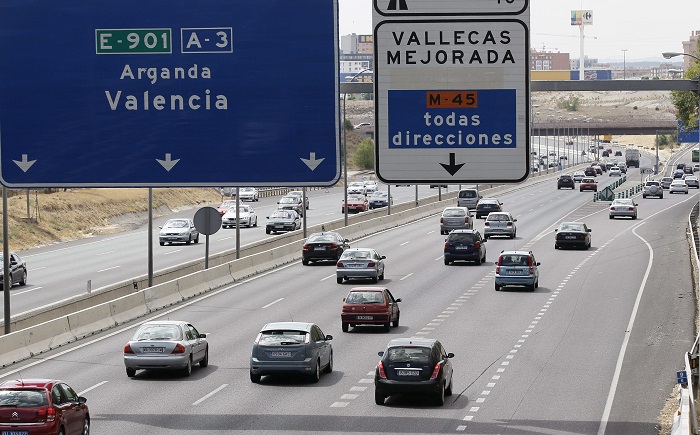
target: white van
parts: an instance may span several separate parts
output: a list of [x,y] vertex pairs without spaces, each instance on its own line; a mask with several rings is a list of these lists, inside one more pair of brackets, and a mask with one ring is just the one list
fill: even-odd
[[469,209],[475,209],[477,203],[481,197],[479,193],[477,187],[471,188],[461,189],[458,194],[457,199],[457,205],[460,207],[466,207]]

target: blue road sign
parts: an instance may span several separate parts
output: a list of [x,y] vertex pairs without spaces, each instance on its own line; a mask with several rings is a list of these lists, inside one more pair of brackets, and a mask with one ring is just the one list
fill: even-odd
[[676,373],[677,379],[677,383],[680,384],[687,384],[688,382],[687,376],[687,372],[684,370],[680,371],[677,371]]
[[678,127],[677,129],[678,143],[696,143],[700,142],[700,129],[697,125],[694,129],[688,129],[684,127],[681,120],[677,120]]
[[335,184],[340,175],[337,0],[299,0],[166,2],[161,0],[90,1],[0,0],[0,181],[8,187],[72,186],[83,187],[131,186],[174,186],[287,185],[306,186]]

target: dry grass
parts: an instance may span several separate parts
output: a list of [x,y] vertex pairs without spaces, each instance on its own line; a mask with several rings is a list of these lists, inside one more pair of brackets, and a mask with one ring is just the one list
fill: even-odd
[[[143,224],[147,221],[148,199],[148,189],[128,188],[111,188],[107,189],[73,189],[51,193],[40,191],[30,191],[30,208],[28,221],[26,191],[15,191],[8,199],[8,228],[10,250],[20,251],[40,246],[88,237],[95,235],[118,232]],[[159,216],[182,207],[217,204],[222,196],[213,188],[158,188],[153,190],[153,202],[154,216]]]

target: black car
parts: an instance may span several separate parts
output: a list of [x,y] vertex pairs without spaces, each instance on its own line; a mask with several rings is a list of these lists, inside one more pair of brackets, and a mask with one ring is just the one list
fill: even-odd
[[567,174],[565,174],[560,176],[557,180],[557,187],[558,189],[565,188],[575,189],[575,182],[572,176]]
[[[27,283],[27,269],[26,262],[20,258],[17,254],[10,252],[10,259],[9,269],[10,273],[10,287],[16,284],[22,286]],[[4,272],[1,265],[4,260],[3,252],[0,252],[0,288],[4,287]]]
[[693,174],[694,171],[692,166],[688,165],[684,166],[683,170],[685,174]]
[[312,233],[308,238],[302,249],[302,265],[308,265],[310,261],[332,260],[335,262],[340,258],[345,249],[350,248],[349,241],[336,232]]
[[596,177],[597,175],[597,171],[592,167],[586,167],[584,171],[585,176],[590,177]]
[[585,249],[589,249],[591,246],[591,229],[588,228],[585,223],[577,222],[563,222],[555,232],[555,249],[560,249],[566,247],[577,247]]
[[676,170],[673,175],[673,178],[676,179],[682,179],[683,175],[685,174],[683,170]]
[[606,149],[606,151],[603,151],[601,155],[604,157],[609,157],[609,153]]
[[442,406],[446,396],[450,396],[453,391],[453,370],[450,359],[454,357],[454,353],[447,353],[440,342],[436,339],[418,338],[399,338],[389,341],[386,350],[378,353],[381,358],[375,371],[375,404],[383,405],[387,396],[395,394],[415,395],[422,397],[427,395],[433,397],[437,405]]
[[492,198],[481,198],[477,203],[475,210],[476,217],[477,219],[488,216],[489,212],[498,212],[502,211],[502,203],[496,199]]
[[449,265],[454,261],[460,260],[469,261],[473,261],[481,265],[486,259],[486,249],[485,245],[486,239],[483,239],[479,232],[471,229],[456,229],[451,231],[445,240],[444,249],[444,264]]
[[623,155],[621,151],[620,150],[616,150],[614,154],[616,156],[621,156]]

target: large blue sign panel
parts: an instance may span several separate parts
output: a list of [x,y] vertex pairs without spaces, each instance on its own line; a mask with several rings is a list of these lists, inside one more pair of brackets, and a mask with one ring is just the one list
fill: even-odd
[[334,184],[340,177],[337,0],[227,0],[177,1],[147,0],[99,1],[0,0],[0,181],[10,187],[67,186],[171,186],[288,185],[305,186]]
[[677,120],[678,127],[677,129],[678,143],[696,143],[700,142],[700,128],[696,126],[694,129],[689,129],[685,128],[681,120]]

